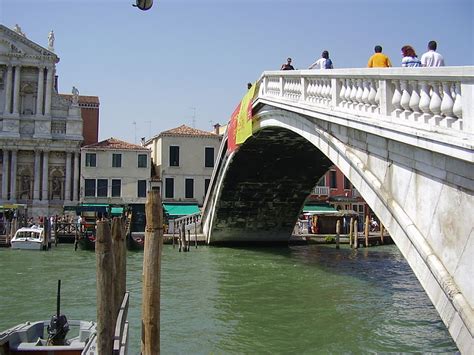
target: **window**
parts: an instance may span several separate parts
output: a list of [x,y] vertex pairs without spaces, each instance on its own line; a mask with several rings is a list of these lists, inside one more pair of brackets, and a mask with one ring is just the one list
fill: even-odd
[[194,179],[188,178],[186,178],[185,181],[185,198],[194,198]]
[[96,167],[96,154],[94,153],[86,153],[85,160],[85,166],[88,167]]
[[330,188],[337,188],[337,178],[336,171],[332,170],[331,172],[330,170],[329,180],[330,178]]
[[165,198],[174,198],[174,179],[172,178],[166,178],[165,181]]
[[349,180],[345,175],[344,177],[344,189],[351,189],[351,184]]
[[205,150],[205,167],[214,167],[214,148],[212,147],[206,147]]
[[137,197],[146,197],[146,180],[138,180],[137,191]]
[[112,167],[121,167],[122,165],[122,154],[118,154],[114,153],[112,156]]
[[326,185],[326,180],[325,176],[322,176],[318,181],[316,185],[317,186],[321,187],[325,187]]
[[170,146],[169,153],[169,162],[170,166],[179,166],[179,146]]
[[112,179],[112,191],[111,196],[114,197],[120,197],[121,195],[121,180],[119,179]]
[[107,197],[108,195],[108,180],[106,179],[98,179],[97,182],[97,196],[100,197]]
[[96,180],[94,179],[85,179],[85,187],[84,194],[85,192],[85,197],[95,197],[96,191]]
[[205,179],[204,190],[204,195],[206,195],[210,184],[210,179]]
[[138,168],[147,168],[147,154],[138,154]]

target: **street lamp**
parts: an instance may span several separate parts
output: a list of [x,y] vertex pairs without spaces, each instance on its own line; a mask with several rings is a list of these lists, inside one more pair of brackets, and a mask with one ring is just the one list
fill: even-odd
[[153,5],[153,0],[136,0],[136,4],[132,5],[135,7],[137,7],[141,10],[143,10],[145,11],[150,9]]

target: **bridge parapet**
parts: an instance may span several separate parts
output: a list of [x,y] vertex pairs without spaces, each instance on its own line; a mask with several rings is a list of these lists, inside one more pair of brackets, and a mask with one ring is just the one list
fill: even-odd
[[316,108],[382,120],[396,124],[458,137],[462,140],[471,140],[474,133],[474,67],[444,67],[440,68],[391,68],[375,69],[371,68],[326,70],[277,71],[262,73],[259,99],[273,98]]

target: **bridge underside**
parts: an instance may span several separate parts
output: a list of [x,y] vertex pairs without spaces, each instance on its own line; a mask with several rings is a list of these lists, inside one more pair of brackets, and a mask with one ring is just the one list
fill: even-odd
[[320,177],[324,175],[332,164],[329,159],[307,140],[293,132],[282,128],[272,127],[261,130],[254,136],[248,139],[240,148],[229,165],[220,197],[215,209],[214,223],[212,230],[212,244],[219,244],[238,241],[244,243],[287,242],[290,236],[306,198]]

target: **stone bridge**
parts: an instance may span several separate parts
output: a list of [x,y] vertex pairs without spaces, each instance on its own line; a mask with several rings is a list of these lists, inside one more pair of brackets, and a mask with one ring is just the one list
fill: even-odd
[[408,68],[317,70],[264,72],[259,81],[258,94],[253,102],[252,135],[234,151],[228,150],[228,136],[224,138],[203,210],[203,230],[210,244],[244,242],[287,242],[305,199],[320,177],[334,164],[344,173],[388,230],[429,296],[462,353],[474,353],[474,276],[474,197],[474,67],[445,67],[441,68]]

